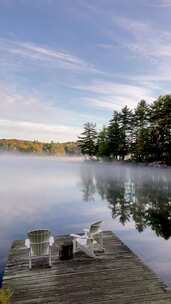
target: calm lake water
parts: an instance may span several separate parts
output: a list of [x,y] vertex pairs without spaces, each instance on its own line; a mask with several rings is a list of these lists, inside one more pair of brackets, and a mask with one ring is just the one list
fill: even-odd
[[103,229],[112,230],[137,254],[171,287],[171,169],[164,169],[130,166],[96,162],[87,162],[77,159],[66,159],[42,157],[19,156],[0,154],[0,270],[2,275],[3,269],[11,243],[15,239],[25,239],[28,230],[40,228],[48,228],[55,234],[79,233],[88,225],[98,220],[104,220]]

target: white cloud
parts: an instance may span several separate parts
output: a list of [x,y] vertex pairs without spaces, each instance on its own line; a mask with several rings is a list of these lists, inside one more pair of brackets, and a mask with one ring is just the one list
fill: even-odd
[[51,63],[56,65],[60,68],[64,69],[68,69],[76,71],[80,71],[95,72],[100,73],[102,72],[96,70],[96,69],[93,65],[78,57],[66,51],[62,51],[57,49],[54,49],[44,46],[37,45],[32,43],[15,41],[13,40],[4,39],[0,39],[0,52],[2,52],[6,65],[8,62],[7,57],[11,55],[13,60],[17,57],[29,59],[35,62],[40,63]]
[[97,96],[96,98],[92,97],[93,98],[89,97],[85,98],[82,100],[92,107],[97,108],[104,110],[104,109],[110,111],[110,112],[114,110],[115,108],[115,110],[119,110],[123,105],[123,103],[117,103],[118,101],[120,102],[121,100],[116,98],[117,100],[117,102],[114,102],[114,100],[112,100],[112,96],[110,100],[108,96],[104,99],[103,100],[100,96],[99,99]]
[[119,17],[114,19],[114,23],[124,30],[132,35],[126,42],[121,43],[124,47],[135,53],[142,55],[147,58],[150,58],[152,63],[155,63],[154,59],[158,59],[162,60],[166,59],[171,58],[171,35],[169,31],[162,30],[155,25],[148,22],[145,23],[138,20],[133,19],[124,17]]
[[39,123],[35,123],[26,121],[19,121],[0,119],[0,126],[1,134],[3,134],[5,138],[15,138],[22,139],[35,140],[39,139],[39,140],[47,142],[52,140],[61,142],[68,141],[76,140],[78,135],[81,133],[81,128],[72,127],[63,125],[59,125],[57,124],[55,125]]
[[97,82],[92,82],[92,83],[88,85],[78,86],[77,88],[81,90],[89,91],[93,93],[95,93],[107,95],[117,95],[130,96],[135,97],[135,96],[140,98],[147,94],[147,90],[142,87],[126,84],[118,83],[107,81],[95,81]]
[[[62,108],[62,104],[61,106],[56,99],[55,103],[50,100],[43,100],[40,96],[36,95],[23,95],[23,94],[6,86],[0,84],[0,117],[9,120],[14,120],[29,121],[37,123],[49,123],[58,122],[59,124],[63,124],[67,122],[74,124],[75,120],[75,115],[78,114],[76,111],[68,110]],[[81,114],[80,118],[85,118],[85,114]]]
[[[17,93],[4,86],[0,85],[0,137],[30,139],[36,139],[49,141],[52,140],[58,141],[75,140],[81,131],[80,126],[84,121],[85,123],[86,115],[74,111],[64,110],[61,106],[47,102],[42,100],[37,96],[28,96]],[[78,122],[78,115],[80,120]]]
[[[112,32],[110,36],[114,42],[111,42],[111,44],[103,45],[102,46],[106,51],[110,49],[111,50],[110,46],[113,47],[113,51],[117,45],[122,51],[126,52],[126,56],[130,57],[130,52],[132,56],[131,59],[135,64],[138,58],[136,73],[133,68],[127,73],[119,73],[115,76],[121,79],[126,82],[128,81],[139,86],[139,85],[152,91],[158,92],[157,95],[166,94],[168,91],[168,85],[171,80],[171,74],[170,70],[171,62],[171,34],[169,30],[161,28],[159,25],[151,21],[142,22],[142,21],[126,17],[118,17],[116,15],[114,19],[113,17],[113,22],[118,28],[124,32],[124,37],[121,33],[118,45],[115,41],[115,37]],[[169,1],[165,1],[161,2],[167,4],[171,3],[171,0]]]
[[118,83],[106,81],[97,81],[87,85],[74,87],[80,90],[82,90],[88,93],[92,93],[95,95],[91,97],[88,96],[82,99],[86,102],[91,106],[98,108],[106,109],[111,111],[115,109],[118,110],[124,106],[127,105],[132,108],[135,107],[138,102],[142,99],[144,99],[148,101],[146,102],[150,102],[154,100],[154,96],[151,89],[139,86]]
[[[138,82],[142,84],[142,83],[148,87],[151,87],[153,90],[158,89],[161,93],[159,94],[167,94],[168,89],[168,87],[170,92],[170,88],[171,74],[170,65],[165,63],[165,64],[161,65],[160,64],[154,72],[151,71],[144,73],[133,75],[125,75],[125,78],[131,80],[129,81],[134,81]],[[169,86],[167,85],[168,83],[169,85]]]

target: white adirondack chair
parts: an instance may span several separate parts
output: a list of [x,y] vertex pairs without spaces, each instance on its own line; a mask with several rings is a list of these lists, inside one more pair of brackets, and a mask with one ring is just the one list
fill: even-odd
[[25,241],[25,246],[28,248],[29,252],[29,269],[33,268],[32,267],[32,258],[35,257],[40,257],[44,256],[49,258],[49,266],[52,267],[51,248],[54,242],[54,238],[51,234],[49,230],[42,229],[44,230],[35,230],[31,231],[28,233],[28,237]]
[[104,251],[103,241],[103,237],[102,233],[101,226],[103,222],[101,221],[97,221],[99,222],[96,222],[90,225],[88,228],[84,229],[85,236],[88,237],[92,238],[94,241],[94,250],[100,251]]
[[102,221],[99,221],[89,226],[89,228],[85,229],[84,230],[84,235],[71,234],[71,237],[73,237],[73,252],[75,253],[79,251],[83,251],[86,254],[91,257],[96,258],[95,251],[104,251],[103,242],[102,231],[100,227],[102,223]]

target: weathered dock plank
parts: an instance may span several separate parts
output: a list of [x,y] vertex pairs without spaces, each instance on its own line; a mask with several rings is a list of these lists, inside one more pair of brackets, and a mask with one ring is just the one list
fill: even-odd
[[148,267],[144,265],[140,259],[134,254],[110,231],[103,232],[105,253],[98,253],[98,259],[92,259],[88,257],[83,253],[77,253],[73,260],[62,261],[58,259],[56,247],[59,242],[69,236],[56,237],[52,253],[53,259],[53,264],[52,268],[48,268],[44,260],[35,261],[31,272],[28,268],[28,254],[23,241],[14,241],[10,251],[3,279],[3,286],[12,289],[13,293],[12,304],[34,304],[38,303],[45,304],[72,304],[113,304],[167,304],[171,303],[171,294],[166,287]]

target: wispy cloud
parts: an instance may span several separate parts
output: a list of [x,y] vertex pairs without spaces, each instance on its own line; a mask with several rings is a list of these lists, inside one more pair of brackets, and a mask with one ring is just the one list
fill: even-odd
[[114,19],[115,23],[126,32],[132,35],[129,40],[122,43],[122,47],[123,46],[133,52],[142,55],[147,58],[151,58],[151,62],[155,62],[154,59],[158,59],[163,60],[171,58],[171,36],[170,32],[162,30],[157,27],[153,24],[141,22],[141,21],[129,18],[119,17]]
[[87,94],[91,93],[95,95],[91,97],[88,96],[83,99],[84,101],[85,102],[94,107],[99,108],[110,110],[119,109],[126,105],[130,106],[131,108],[135,107],[138,102],[142,99],[146,99],[148,103],[155,99],[154,98],[153,91],[149,88],[145,88],[145,87],[126,84],[122,83],[118,83],[106,81],[97,81],[87,85],[74,87],[79,90],[80,90],[87,92]]
[[[106,96],[105,98],[101,98],[101,96],[97,97],[91,97],[83,98],[83,102],[92,107],[97,109],[106,110],[110,112],[110,113],[114,110],[119,110],[125,103],[125,99],[120,98],[122,97],[116,97],[115,95],[115,98],[110,96]],[[128,104],[128,100],[126,100],[126,104]]]
[[[168,84],[171,80],[171,74],[170,70],[171,60],[171,33],[166,29],[161,28],[158,24],[156,24],[152,21],[145,22],[138,20],[126,17],[121,17],[115,16],[113,23],[115,27],[117,26],[121,32],[119,41],[116,43],[115,35],[111,34],[111,43],[99,45],[106,52],[110,51],[110,57],[113,51],[114,52],[116,47],[120,49],[124,55],[126,54],[127,58],[131,58],[132,62],[135,63],[137,62],[137,66],[136,71],[130,68],[128,73],[121,73],[117,75],[122,81],[129,82],[140,85],[145,88],[150,89],[154,91],[157,89],[159,95],[168,92]],[[156,86],[158,82],[158,88]]]
[[88,91],[93,93],[104,94],[109,94],[109,95],[113,94],[117,95],[121,94],[125,96],[135,96],[133,97],[143,96],[146,91],[143,87],[132,85],[127,84],[123,83],[119,83],[107,81],[96,81],[94,82],[93,82],[88,85],[84,85],[76,87],[78,89]]
[[24,42],[20,42],[12,40],[4,39],[0,39],[0,51],[7,55],[11,55],[17,57],[28,59],[35,61],[39,63],[50,63],[55,64],[59,67],[63,69],[68,69],[76,71],[99,72],[101,71],[97,71],[97,70],[94,65],[66,51],[54,49],[44,46],[37,45],[32,43]]
[[154,7],[165,8],[171,7],[171,0],[156,0],[158,1],[154,0],[150,2],[147,4]]
[[4,138],[9,138],[28,139],[33,140],[38,139],[43,141],[48,142],[52,140],[59,141],[59,142],[76,140],[81,131],[81,128],[76,128],[69,126],[61,125],[55,124],[57,125],[39,123],[35,123],[27,121],[20,121],[10,120],[0,119],[0,122],[1,134],[4,134]]
[[44,140],[48,141],[52,140],[59,141],[71,140],[75,140],[80,133],[80,124],[84,122],[86,118],[86,115],[80,113],[80,120],[78,124],[76,118],[79,115],[77,111],[64,110],[61,106],[48,102],[44,102],[40,97],[36,96],[32,96],[24,95],[20,94],[13,90],[1,85],[0,88],[0,121],[1,137],[10,137],[34,139]]

